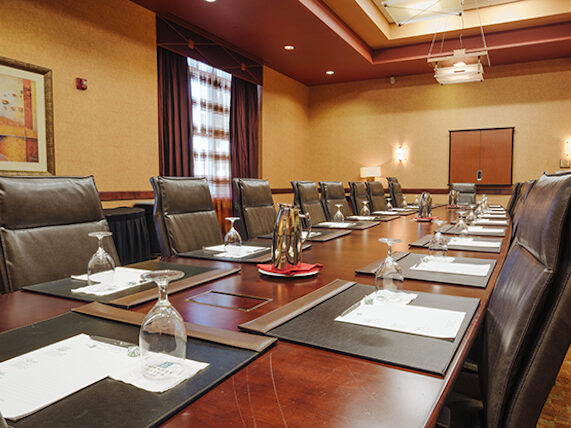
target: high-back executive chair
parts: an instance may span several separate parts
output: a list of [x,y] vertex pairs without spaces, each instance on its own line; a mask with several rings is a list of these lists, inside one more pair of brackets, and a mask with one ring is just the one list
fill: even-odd
[[323,182],[319,182],[321,193],[321,198],[323,207],[328,220],[328,221],[332,221],[337,209],[336,204],[341,204],[340,210],[345,218],[352,215],[345,195],[345,191],[342,182],[332,181]]
[[530,190],[518,228],[499,275],[489,303],[483,328],[482,357],[479,366],[481,401],[452,394],[439,421],[439,426],[460,427],[484,426],[488,427],[525,428],[535,427],[536,423],[571,341],[571,321],[568,315],[571,310],[571,259],[569,255],[571,243],[571,173],[541,176]]
[[235,207],[237,207],[239,215],[241,219],[241,229],[245,239],[250,239],[273,232],[275,226],[277,215],[275,209],[270,186],[268,181],[261,179],[239,178],[234,178],[232,180],[235,192]]
[[523,183],[519,182],[514,185],[513,190],[507,205],[506,210],[509,214],[511,218],[513,215],[513,210],[520,193],[520,190]]
[[382,183],[374,181],[376,182],[365,182],[368,198],[370,201],[370,206],[371,212],[378,211],[383,211],[387,210],[387,201],[385,195],[385,191]]
[[[82,274],[86,272],[88,262],[97,249],[97,238],[88,237],[88,233],[98,231],[110,231],[104,215],[100,199],[93,177],[17,177],[0,177],[0,215],[1,275],[0,292],[13,292],[24,286],[68,277],[73,274]],[[112,237],[104,239],[105,249],[119,265],[118,256]]]
[[458,204],[476,204],[476,183],[452,183],[451,188],[452,190],[456,190],[458,193]]
[[365,182],[349,182],[350,192],[350,200],[352,209],[355,215],[359,215],[360,212],[364,205],[363,202],[368,202],[368,206],[371,212],[373,211],[371,205],[367,192],[367,188]]
[[162,256],[166,257],[189,251],[200,249],[206,246],[217,245],[223,243],[223,237],[214,207],[206,178],[184,177],[165,177],[157,176],[150,179],[155,195],[154,218],[158,241]]
[[391,203],[394,208],[402,208],[404,199],[401,185],[395,177],[387,177],[389,192],[391,196]]
[[302,213],[310,213],[311,224],[315,225],[327,221],[327,219],[319,194],[316,183],[312,181],[299,181],[293,180],[291,184],[294,191],[294,204],[299,207]]

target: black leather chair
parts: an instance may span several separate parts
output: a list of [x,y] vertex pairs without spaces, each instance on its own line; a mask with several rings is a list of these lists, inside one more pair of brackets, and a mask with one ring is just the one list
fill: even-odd
[[531,180],[521,184],[518,196],[513,206],[512,221],[512,232],[511,239],[513,240],[518,228],[519,222],[525,206],[525,201],[526,201],[530,191],[534,184],[536,180]]
[[[88,177],[0,177],[0,215],[1,277],[0,292],[11,292],[27,285],[55,280],[86,272],[88,262],[97,248],[97,239],[87,236],[89,232],[110,230],[105,219],[99,196],[93,177]],[[104,242],[105,248],[119,265],[118,258],[112,238],[106,238]]]
[[451,188],[452,190],[456,190],[458,193],[458,204],[476,204],[476,183],[452,183]]
[[571,298],[570,294],[571,260],[569,256],[571,241],[571,173],[541,176],[531,189],[515,236],[499,275],[489,303],[483,328],[483,350],[479,368],[482,401],[476,400],[452,393],[438,425],[456,427],[486,426],[490,428],[501,427],[534,427],[571,341]]
[[368,206],[371,211],[371,203],[368,196],[366,184],[363,182],[349,182],[350,192],[350,200],[352,209],[354,214],[358,216],[363,206],[363,202],[368,202]]
[[513,215],[513,210],[517,200],[519,196],[520,190],[523,183],[519,182],[514,185],[513,190],[507,205],[506,210],[510,216],[511,218]]
[[345,218],[352,215],[345,195],[345,191],[342,182],[333,182],[319,182],[321,193],[321,198],[325,213],[329,222],[332,220],[337,210],[336,204],[340,204],[342,213]]
[[300,208],[303,213],[309,213],[313,225],[328,221],[317,189],[316,183],[312,181],[291,181],[291,184],[294,190],[294,203]]
[[239,178],[233,178],[233,183],[235,194],[235,202],[241,221],[241,228],[244,239],[252,239],[258,236],[272,233],[274,229],[277,215],[275,209],[270,187],[268,181],[261,179]]
[[223,237],[214,207],[206,178],[182,177],[165,177],[157,176],[150,179],[155,195],[154,218],[158,241],[162,256],[166,257],[193,250],[200,249],[205,246],[216,245],[223,243]]
[[370,199],[370,206],[371,212],[378,211],[383,211],[387,210],[387,201],[385,195],[385,191],[382,183],[378,182],[367,182],[365,183],[369,201]]
[[401,184],[394,178],[388,181],[389,192],[391,196],[391,203],[394,208],[403,208],[403,199],[404,201],[403,194]]

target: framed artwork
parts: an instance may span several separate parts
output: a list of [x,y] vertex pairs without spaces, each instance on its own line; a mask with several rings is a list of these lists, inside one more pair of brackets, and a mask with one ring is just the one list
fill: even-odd
[[52,78],[50,69],[6,58],[0,57],[0,175],[55,175],[53,126]]

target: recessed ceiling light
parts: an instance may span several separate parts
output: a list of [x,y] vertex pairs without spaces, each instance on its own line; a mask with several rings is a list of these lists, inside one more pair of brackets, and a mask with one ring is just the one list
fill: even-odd
[[325,72],[327,73],[325,74],[329,75],[333,75],[335,72],[333,70],[329,70]]
[[284,45],[284,49],[288,51],[291,51],[295,49],[296,48],[292,45]]
[[217,0],[204,0],[207,2],[212,3],[216,1]]

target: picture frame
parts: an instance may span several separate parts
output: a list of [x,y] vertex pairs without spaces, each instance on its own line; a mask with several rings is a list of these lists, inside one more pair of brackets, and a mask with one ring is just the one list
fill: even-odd
[[55,175],[53,116],[52,74],[51,69],[0,56],[0,175]]

